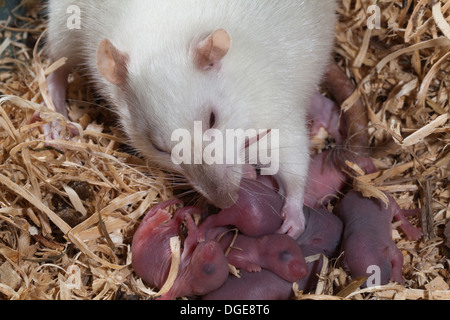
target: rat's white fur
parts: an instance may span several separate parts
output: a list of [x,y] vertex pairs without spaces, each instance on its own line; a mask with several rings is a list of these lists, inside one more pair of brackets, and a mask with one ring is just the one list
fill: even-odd
[[[150,140],[169,152],[174,145],[170,138],[174,130],[180,128],[192,129],[194,121],[208,123],[211,111],[215,112],[217,118],[216,129],[280,129],[280,170],[277,176],[286,197],[284,213],[288,216],[283,230],[293,235],[301,233],[304,222],[302,212],[303,194],[309,159],[305,114],[330,57],[333,42],[335,17],[335,0],[127,0],[50,0],[48,5],[49,19],[48,48],[51,58],[69,57],[68,65],[84,64],[102,94],[115,106],[125,131],[136,148],[155,162],[185,175],[193,185],[215,204],[229,205],[231,198],[235,199],[241,175],[241,167],[173,166],[169,156],[156,151]],[[195,67],[192,48],[197,42],[221,27],[231,35],[232,46],[222,62],[220,71],[201,72]],[[96,54],[99,43],[106,38],[120,51],[129,56],[127,91],[107,82],[97,71]],[[66,26],[68,5],[77,5],[81,10],[81,30],[69,30]]]

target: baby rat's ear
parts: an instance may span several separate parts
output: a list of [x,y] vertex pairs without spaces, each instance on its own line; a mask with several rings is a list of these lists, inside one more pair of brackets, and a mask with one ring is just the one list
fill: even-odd
[[123,53],[116,48],[114,46],[109,40],[105,39],[100,43],[97,52],[97,67],[100,74],[109,82],[115,85],[123,85],[126,81],[128,72],[127,67],[128,61],[129,59],[127,54]]
[[231,46],[231,38],[228,32],[223,29],[218,29],[204,40],[200,42],[196,48],[195,55],[195,62],[197,67],[201,70],[207,70],[215,68],[219,68],[221,60],[225,57],[229,50]]

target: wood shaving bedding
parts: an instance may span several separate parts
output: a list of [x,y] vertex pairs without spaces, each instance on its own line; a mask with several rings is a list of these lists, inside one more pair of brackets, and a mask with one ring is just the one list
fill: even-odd
[[[124,140],[119,130],[105,120],[99,111],[107,109],[102,101],[97,100],[81,78],[75,73],[71,80],[69,99],[72,120],[78,124],[82,134],[78,137],[55,142],[52,147],[46,145],[40,127],[44,122],[29,123],[36,111],[41,111],[44,121],[57,120],[60,116],[42,107],[47,98],[45,76],[65,61],[49,62],[42,53],[39,38],[46,28],[39,11],[40,0],[23,0],[28,14],[13,21],[12,17],[0,23],[0,148],[0,298],[16,300],[27,299],[153,299],[159,292],[146,286],[132,271],[130,247],[132,236],[141,219],[153,204],[173,198],[174,178],[126,151],[123,146]],[[343,108],[350,108],[359,97],[366,104],[370,122],[369,130],[374,161],[378,172],[366,176],[362,171],[354,183],[374,192],[384,191],[394,197],[403,209],[422,208],[422,217],[411,221],[424,229],[425,237],[419,241],[410,241],[393,226],[393,237],[404,256],[405,287],[393,284],[359,290],[360,279],[352,279],[339,265],[340,258],[331,259],[321,272],[319,286],[312,294],[298,292],[297,299],[352,299],[415,300],[450,299],[449,248],[450,194],[449,184],[450,160],[449,145],[450,79],[449,30],[450,2],[433,0],[393,0],[389,1],[341,0],[336,35],[335,60],[355,82],[358,90],[344,103]],[[381,29],[367,29],[367,22],[374,12],[367,9],[376,4],[380,10]]]

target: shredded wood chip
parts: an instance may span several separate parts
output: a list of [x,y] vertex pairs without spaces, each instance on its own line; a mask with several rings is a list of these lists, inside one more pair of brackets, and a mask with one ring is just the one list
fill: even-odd
[[173,286],[176,279],[177,278],[180,265],[181,261],[181,241],[179,237],[174,237],[170,239],[170,245],[172,256],[172,260],[170,269],[168,277],[165,283],[158,293],[158,295],[162,295],[168,293]]
[[[121,147],[126,140],[118,129],[102,122],[98,109],[107,112],[106,106],[95,98],[89,86],[75,69],[70,81],[68,103],[79,137],[62,136],[62,140],[46,144],[41,128],[44,123],[57,120],[65,128],[69,122],[54,110],[45,77],[65,64],[65,59],[49,61],[41,48],[46,26],[40,11],[41,0],[23,0],[28,11],[26,17],[13,16],[0,25],[0,208],[0,299],[112,299],[136,295],[144,300],[158,297],[158,288],[148,288],[134,273],[131,266],[131,242],[133,233],[143,216],[154,205],[173,197],[174,179],[137,156],[125,152]],[[360,290],[340,264],[342,257],[331,259],[324,264],[318,286],[313,294],[299,293],[297,299],[328,300],[386,299],[399,300],[450,299],[449,257],[444,249],[446,234],[448,247],[450,215],[448,178],[450,174],[449,142],[450,86],[449,23],[450,1],[436,0],[402,1],[341,0],[338,11],[339,19],[336,29],[335,60],[355,82],[357,89],[342,105],[344,111],[360,99],[365,103],[370,120],[370,141],[377,172],[367,175],[356,166],[351,166],[361,175],[354,180],[354,187],[366,195],[383,199],[385,191],[404,208],[427,208],[427,228],[433,229],[428,240],[410,241],[394,230],[394,238],[404,257],[405,286],[393,284]],[[375,4],[380,8],[381,29],[367,29],[367,22],[370,16],[368,6]],[[172,242],[173,259],[171,277],[162,291],[169,290],[177,273],[179,242]],[[72,182],[87,182],[94,198],[84,197],[83,191],[73,187]],[[315,141],[316,150],[321,150],[327,143]],[[349,288],[350,293],[339,298],[338,293]],[[37,111],[42,118],[36,122],[31,121]],[[428,181],[432,181],[425,198],[424,191]],[[420,226],[420,219],[412,219],[412,223]],[[106,233],[115,246],[108,244]]]
[[[450,25],[446,20],[443,15],[441,9],[441,4],[438,0],[434,5],[432,10],[434,19],[435,19],[436,23],[446,37],[450,40]],[[447,2],[447,6],[448,8],[448,4]]]

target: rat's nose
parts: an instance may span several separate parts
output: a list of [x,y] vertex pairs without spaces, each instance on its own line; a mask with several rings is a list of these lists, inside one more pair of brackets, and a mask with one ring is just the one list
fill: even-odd
[[225,189],[221,188],[214,191],[208,193],[207,198],[211,204],[212,204],[218,208],[223,209],[229,208],[235,204],[238,198],[238,194],[239,188],[235,188],[233,187],[229,189]]
[[215,165],[191,165],[184,168],[185,175],[195,189],[207,199],[209,203],[220,209],[228,208],[235,204],[238,198],[238,193],[243,175],[243,168],[239,166]]
[[223,177],[224,178],[213,181],[209,181],[206,185],[201,186],[200,191],[206,198],[211,204],[220,209],[225,209],[230,207],[234,205],[238,198],[238,193],[240,189],[240,179],[232,179]]
[[242,186],[241,185],[242,179],[252,180],[256,180],[257,176],[255,168],[251,165],[246,164],[241,166],[226,166],[224,169],[224,174],[221,181],[214,181],[215,184],[219,184],[211,194],[212,196],[208,197],[208,198],[212,204],[221,209],[226,209],[231,207],[237,202],[238,198],[238,194]]

